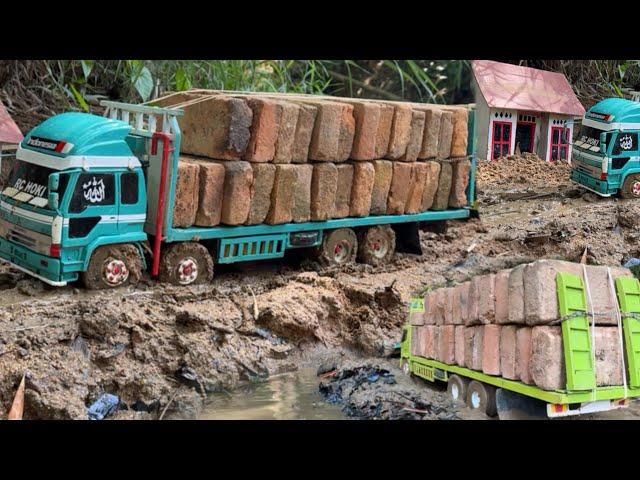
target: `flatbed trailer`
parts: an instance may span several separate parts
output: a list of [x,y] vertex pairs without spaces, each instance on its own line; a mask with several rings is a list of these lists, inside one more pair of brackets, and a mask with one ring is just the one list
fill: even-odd
[[[414,375],[430,382],[446,382],[449,396],[456,401],[464,401],[469,408],[482,411],[489,416],[499,415],[500,419],[526,419],[562,417],[599,412],[628,407],[630,401],[640,397],[640,280],[633,278],[617,278],[615,285],[620,306],[621,321],[618,328],[622,329],[625,374],[628,378],[624,385],[596,387],[594,361],[584,287],[581,278],[573,275],[559,274],[557,279],[562,321],[563,346],[568,389],[549,391],[515,380],[511,380],[462,367],[415,355],[411,351],[413,327],[405,324],[401,344],[401,367],[406,374]],[[412,309],[419,309],[419,301],[412,301]]]

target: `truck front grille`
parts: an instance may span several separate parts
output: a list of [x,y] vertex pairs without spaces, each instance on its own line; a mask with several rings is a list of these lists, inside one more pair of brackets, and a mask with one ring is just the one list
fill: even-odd
[[26,229],[0,218],[0,236],[11,242],[29,249],[41,254],[46,255],[50,255],[51,238],[50,236]]

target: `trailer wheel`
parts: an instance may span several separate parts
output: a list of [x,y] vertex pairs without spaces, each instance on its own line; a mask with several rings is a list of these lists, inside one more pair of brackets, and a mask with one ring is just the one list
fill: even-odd
[[628,199],[636,199],[640,198],[640,174],[634,174],[628,175],[625,180],[621,189],[621,197]]
[[318,257],[321,263],[328,266],[333,265],[342,265],[355,262],[358,246],[357,238],[355,232],[349,228],[341,228],[329,232],[325,235],[321,246],[317,251]]
[[474,410],[478,410],[486,414],[487,416],[494,417],[497,413],[495,387],[473,380],[469,384],[467,391],[466,402],[468,407]]
[[387,263],[391,260],[395,252],[396,238],[394,230],[389,225],[379,225],[368,228],[361,233],[358,239],[358,257],[361,262],[376,266]]
[[93,252],[86,272],[82,272],[81,277],[83,283],[87,289],[104,289],[113,288],[127,284],[135,284],[139,281],[142,271],[142,260],[139,252],[136,246],[132,244],[117,244],[99,247]]
[[447,391],[450,397],[453,401],[466,402],[468,386],[469,386],[469,380],[463,377],[454,374],[449,377],[447,388]]
[[160,262],[159,278],[161,282],[170,283],[176,285],[185,285],[200,284],[210,282],[213,277],[214,269],[213,260],[205,246],[195,242],[179,242],[168,245],[162,255]]

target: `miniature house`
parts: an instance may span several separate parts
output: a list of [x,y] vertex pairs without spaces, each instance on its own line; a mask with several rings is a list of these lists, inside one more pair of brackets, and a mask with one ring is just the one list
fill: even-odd
[[519,153],[531,152],[548,161],[571,160],[571,140],[573,133],[573,120],[584,116],[585,110],[575,95],[565,76],[559,73],[485,60],[479,60],[472,63],[473,76],[472,80],[476,104],[476,130],[478,159],[495,159]]
[[22,141],[23,137],[22,133],[1,102],[0,103],[0,185],[4,185],[10,174],[18,144]]

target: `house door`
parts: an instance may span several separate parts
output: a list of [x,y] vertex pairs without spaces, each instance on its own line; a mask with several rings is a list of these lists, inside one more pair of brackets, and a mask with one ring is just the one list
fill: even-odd
[[535,130],[535,123],[531,122],[517,122],[515,143],[517,152],[518,144],[521,153],[528,152],[532,154],[534,150]]
[[493,122],[492,159],[496,159],[510,155],[511,135],[511,123],[507,122]]

